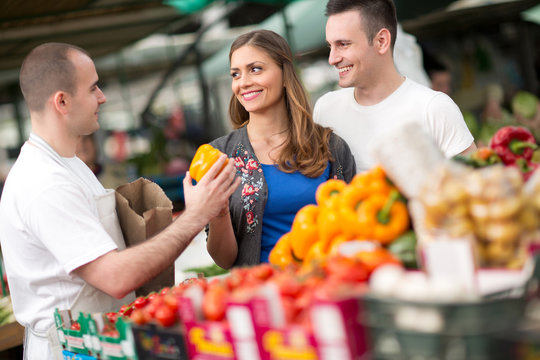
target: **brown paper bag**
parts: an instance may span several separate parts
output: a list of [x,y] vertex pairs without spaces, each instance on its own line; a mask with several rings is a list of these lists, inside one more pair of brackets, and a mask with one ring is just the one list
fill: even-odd
[[[147,179],[140,178],[132,182],[116,187],[116,207],[120,224],[125,241],[127,247],[134,246],[145,241],[165,228],[172,222],[172,212],[173,206],[171,202],[159,185]],[[158,291],[164,287],[174,285],[174,264],[135,291],[137,296],[144,296],[153,291]]]

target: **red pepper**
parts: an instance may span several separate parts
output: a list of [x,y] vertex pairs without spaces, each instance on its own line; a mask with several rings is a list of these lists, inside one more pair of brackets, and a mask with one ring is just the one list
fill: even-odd
[[491,139],[489,145],[499,156],[505,165],[514,164],[518,158],[525,159],[526,162],[530,161],[537,146],[534,136],[527,128],[518,126],[504,126],[495,133]]
[[515,163],[510,165],[519,169],[523,177],[523,180],[526,181],[532,176],[535,171],[540,165],[540,164],[522,159],[518,159]]

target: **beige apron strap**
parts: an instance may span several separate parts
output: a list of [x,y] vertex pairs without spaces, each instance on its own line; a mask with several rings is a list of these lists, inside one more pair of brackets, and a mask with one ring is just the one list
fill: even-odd
[[[23,350],[24,348],[24,360],[29,360],[29,356],[32,356],[35,360],[36,356],[42,357],[43,353],[37,355],[35,354],[29,355],[28,350],[35,349],[32,343],[38,342],[42,342],[42,347],[48,343],[49,350],[53,360],[63,360],[63,353],[62,355],[63,348],[60,343],[58,336],[59,336],[58,331],[56,325],[52,325],[46,332],[41,332],[35,331],[27,327],[25,329]],[[44,347],[42,351],[47,351]]]
[[49,347],[53,355],[53,359],[56,360],[63,360],[63,356],[62,352],[63,350],[62,346],[59,341],[59,336],[58,331],[59,331],[56,327],[56,325],[52,326],[51,326],[47,332],[47,336],[49,343]]

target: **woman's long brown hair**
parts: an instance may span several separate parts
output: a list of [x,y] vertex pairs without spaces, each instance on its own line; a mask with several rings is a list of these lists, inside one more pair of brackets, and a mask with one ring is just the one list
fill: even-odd
[[[231,46],[229,60],[234,52],[242,46],[253,46],[266,52],[283,71],[284,93],[288,116],[289,132],[286,142],[277,160],[277,164],[282,171],[290,173],[298,171],[309,177],[317,177],[323,174],[331,157],[329,146],[329,139],[332,131],[314,122],[312,116],[308,98],[294,67],[292,52],[286,40],[275,32],[267,30],[254,30],[238,37]],[[229,114],[234,128],[239,128],[246,125],[249,121],[249,114],[233,94],[230,101]]]

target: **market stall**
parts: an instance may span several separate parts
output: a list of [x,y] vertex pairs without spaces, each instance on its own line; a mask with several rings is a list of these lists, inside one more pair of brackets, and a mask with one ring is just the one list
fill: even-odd
[[[306,206],[297,213],[290,231],[281,237],[270,254],[268,263],[247,267],[236,267],[223,274],[207,277],[201,274],[177,284],[139,295],[135,301],[109,313],[72,313],[67,309],[57,309],[54,315],[65,358],[101,359],[430,359],[526,359],[538,357],[538,331],[533,326],[538,315],[540,200],[540,173],[535,155],[537,144],[527,127],[505,126],[494,134],[488,147],[482,147],[469,156],[446,159],[418,126],[406,124],[386,135],[374,152],[380,165],[358,175],[348,184],[339,180],[328,180],[317,188],[316,204]],[[217,155],[194,158],[194,176],[201,178]],[[392,156],[388,155],[388,142],[392,143]]]

